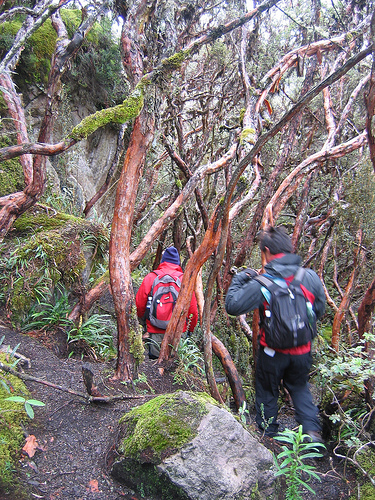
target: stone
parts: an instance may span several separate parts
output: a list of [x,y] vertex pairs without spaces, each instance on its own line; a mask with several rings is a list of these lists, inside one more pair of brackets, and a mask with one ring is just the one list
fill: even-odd
[[[229,500],[243,500],[256,498],[265,499],[274,497],[275,479],[271,452],[256,440],[227,409],[218,405],[209,397],[178,391],[175,401],[181,408],[182,413],[192,414],[191,406],[196,404],[197,410],[192,420],[192,432],[190,437],[179,446],[169,446],[157,453],[152,449],[140,449],[131,456],[121,455],[125,448],[120,442],[117,447],[120,457],[113,465],[112,474],[129,487],[154,499]],[[163,422],[164,432],[173,434],[173,429],[168,429]],[[130,436],[122,435],[122,439],[128,440]],[[133,427],[134,434],[139,431]],[[162,409],[156,413],[163,414]],[[128,431],[133,428],[130,424]]]

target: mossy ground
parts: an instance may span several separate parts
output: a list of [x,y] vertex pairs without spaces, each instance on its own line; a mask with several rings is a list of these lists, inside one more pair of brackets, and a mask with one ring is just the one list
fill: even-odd
[[[373,480],[375,480],[375,451],[370,448],[364,448],[362,452],[357,455],[357,460],[360,465]],[[362,483],[358,486],[358,490],[361,500],[373,500],[375,497],[375,487],[372,483],[369,478],[365,478],[358,472],[358,477],[361,482]],[[349,499],[352,500],[356,500],[357,496],[354,496]]]
[[[14,477],[24,437],[23,431],[21,423],[27,421],[27,416],[21,404],[13,402],[6,401],[6,398],[13,396],[21,396],[27,398],[29,393],[26,387],[22,381],[13,375],[1,371],[0,388],[0,489],[7,490],[11,487],[15,487]],[[0,362],[7,364],[11,361],[7,355],[0,353]]]

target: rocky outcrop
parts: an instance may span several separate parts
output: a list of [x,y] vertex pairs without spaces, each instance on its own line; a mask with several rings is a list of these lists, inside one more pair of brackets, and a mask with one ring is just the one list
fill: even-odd
[[[86,204],[97,192],[104,182],[116,151],[119,126],[115,124],[111,124],[97,130],[86,139],[81,140],[77,144],[61,155],[47,157],[47,193],[63,199],[66,204],[76,213],[82,213]],[[56,121],[51,142],[55,143],[60,141],[70,133],[75,126],[96,110],[90,103],[89,94],[84,101],[78,103],[66,99],[62,100],[58,114],[60,118]],[[45,103],[45,96],[37,93],[33,96],[29,96],[30,101],[25,110],[31,141],[36,141],[38,136],[41,121],[44,115]],[[95,205],[95,210],[104,222],[111,222],[114,203],[114,192],[110,191],[111,196],[107,195]],[[113,183],[118,177],[118,171],[113,174]]]
[[271,453],[252,436],[231,413],[205,394],[196,394],[179,391],[178,393],[158,397],[141,407],[134,409],[121,420],[120,441],[116,444],[119,457],[113,465],[112,474],[131,488],[154,499],[173,500],[180,499],[203,500],[265,499],[273,498],[275,476],[272,469],[273,462]]

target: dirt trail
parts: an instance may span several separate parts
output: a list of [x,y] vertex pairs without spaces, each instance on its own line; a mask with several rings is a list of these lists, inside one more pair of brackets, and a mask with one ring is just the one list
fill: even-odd
[[[108,452],[115,438],[118,422],[121,416],[134,406],[145,402],[148,398],[137,395],[137,399],[130,399],[109,404],[90,404],[82,398],[33,382],[26,382],[33,398],[45,402],[45,407],[35,408],[35,419],[26,422],[26,432],[36,436],[38,448],[33,458],[22,458],[21,481],[29,490],[28,498],[94,500],[113,500],[136,497],[133,492],[116,482],[108,473]],[[31,368],[23,368],[27,374],[79,392],[85,393],[82,374],[82,361],[71,359],[61,359],[34,339],[0,327],[0,338],[5,335],[4,344],[8,344],[13,348],[20,342],[17,352],[31,359]],[[113,395],[122,393],[131,395],[134,391],[117,382],[111,384],[109,377],[113,372],[114,366],[106,363],[91,363],[99,389]],[[141,365],[141,371],[153,369],[154,375],[150,382],[157,394],[160,383],[167,384],[167,389],[171,390],[170,381],[158,380],[157,371],[148,360],[145,366]],[[0,493],[0,498],[10,498],[8,496]]]
[[[109,473],[109,467],[112,456],[111,446],[115,441],[119,418],[134,406],[141,404],[154,395],[176,391],[182,387],[173,383],[173,374],[167,373],[160,377],[155,361],[147,360],[141,365],[140,370],[147,378],[147,383],[138,383],[135,389],[109,379],[114,371],[114,363],[90,363],[98,389],[105,394],[123,394],[129,396],[136,395],[136,399],[128,399],[110,404],[90,404],[85,399],[33,382],[26,382],[33,398],[43,401],[47,406],[35,409],[35,419],[26,422],[26,433],[35,436],[39,445],[33,458],[21,457],[20,480],[28,491],[23,500],[39,498],[47,500],[101,500],[140,499],[136,494],[114,480]],[[58,357],[52,350],[58,351],[58,343],[47,348],[35,339],[0,326],[0,338],[5,335],[4,344],[8,344],[13,348],[19,343],[18,352],[31,360],[31,368],[24,368],[25,373],[85,394],[82,372],[83,361]],[[316,499],[323,500],[345,500],[356,490],[355,474],[349,470],[344,481],[341,475],[342,465],[331,462],[328,454],[324,459],[314,463],[323,481],[313,481],[312,486],[317,494],[307,493],[303,496],[304,500]],[[284,407],[280,413],[280,422],[290,428],[295,425],[292,408]],[[281,447],[273,440],[264,440],[264,444],[277,454]],[[0,500],[17,499],[0,492]]]

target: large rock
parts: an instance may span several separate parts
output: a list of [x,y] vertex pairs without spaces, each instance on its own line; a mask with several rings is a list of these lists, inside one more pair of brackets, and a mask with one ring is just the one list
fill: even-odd
[[272,469],[273,462],[271,453],[252,436],[234,417],[227,409],[218,406],[214,400],[205,394],[196,394],[179,391],[165,396],[160,396],[128,413],[121,421],[120,440],[117,446],[118,458],[112,468],[113,475],[129,487],[154,499],[170,500],[188,499],[201,500],[273,498],[275,476]]

